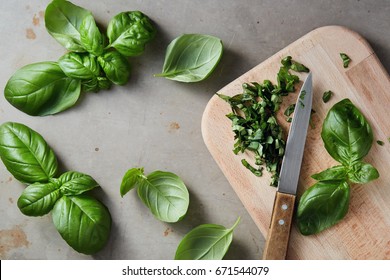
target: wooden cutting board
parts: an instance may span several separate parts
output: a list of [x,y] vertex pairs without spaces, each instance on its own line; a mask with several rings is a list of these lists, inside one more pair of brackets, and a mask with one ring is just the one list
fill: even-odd
[[[333,104],[347,97],[363,112],[373,128],[374,140],[372,148],[364,160],[375,166],[380,174],[380,178],[369,184],[352,186],[350,205],[348,214],[339,224],[316,235],[304,236],[299,233],[294,222],[292,229],[287,259],[390,259],[390,142],[386,139],[390,138],[390,80],[388,74],[367,42],[358,34],[341,26],[328,26],[314,30],[282,50],[221,89],[219,93],[231,96],[242,92],[241,85],[245,82],[261,82],[267,78],[276,84],[276,75],[280,66],[280,60],[287,55],[309,67],[313,74],[314,93],[313,108],[316,112],[313,116],[315,128],[309,128],[298,188],[298,196],[316,181],[309,176],[337,164],[325,150],[320,134],[322,123],[326,114]],[[236,155],[232,152],[234,140],[230,121],[225,116],[230,110],[230,106],[215,95],[209,102],[205,110],[202,121],[202,134],[207,147],[263,235],[267,235],[276,188],[269,186],[270,176],[266,173],[260,178],[254,176],[240,163],[243,157],[253,163],[252,155],[248,153]],[[287,134],[289,124],[284,119],[282,113],[289,104],[295,103],[297,94],[290,94],[284,101],[278,119]],[[344,69],[339,53],[347,53],[351,59],[349,67]],[[322,93],[330,89],[335,93],[328,103],[322,103]],[[385,142],[384,146],[377,145],[376,139]],[[298,74],[303,81],[307,74]]]

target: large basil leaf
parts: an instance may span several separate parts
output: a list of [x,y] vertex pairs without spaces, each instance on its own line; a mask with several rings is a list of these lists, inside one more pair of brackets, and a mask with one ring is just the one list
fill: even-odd
[[73,78],[80,79],[90,79],[99,76],[101,70],[96,56],[86,53],[76,53],[72,52],[66,54],[59,58],[58,64],[66,76]]
[[17,204],[22,213],[29,216],[41,216],[46,214],[50,212],[58,199],[61,197],[61,191],[60,193],[59,185],[53,182],[47,183],[35,183],[27,187],[19,198]]
[[109,237],[111,226],[111,217],[109,211],[102,203],[95,199],[84,194],[79,196],[62,196],[55,205],[52,212],[53,223],[62,237],[72,248],[81,253],[88,254],[94,254],[103,248],[107,242]]
[[319,181],[346,181],[347,177],[347,170],[344,166],[340,165],[339,165],[327,169],[319,173],[312,175],[311,177]]
[[60,176],[58,179],[61,185],[60,189],[63,194],[68,196],[71,195],[79,195],[83,193],[93,189],[99,186],[99,184],[90,176],[79,172],[73,171],[68,171]]
[[56,62],[40,62],[27,65],[16,71],[14,75],[10,78],[5,87],[4,92],[5,97],[10,104],[22,111],[30,115],[38,115],[43,116],[58,113],[67,109],[74,105],[80,96],[81,84],[80,80],[74,79],[66,76]]
[[103,56],[98,57],[98,61],[106,75],[108,79],[114,83],[119,85],[123,85],[127,83],[130,75],[130,65],[126,57],[125,57],[116,51],[109,51],[102,55]]
[[23,124],[8,122],[0,125],[0,155],[1,159],[8,170],[16,179],[22,182],[31,184],[37,182],[43,183],[48,182],[50,178],[54,177],[58,171],[58,165],[57,160],[53,151],[46,142],[41,135]]
[[175,257],[175,260],[222,260],[228,250],[233,238],[233,231],[238,224],[240,219],[239,218],[229,230],[220,225],[212,224],[204,224],[197,227],[192,230],[184,236],[177,249]]
[[168,45],[165,57],[162,73],[154,76],[166,77],[165,78],[182,82],[195,82],[203,80],[210,75],[218,63],[222,55],[223,50],[223,46],[220,39],[209,35],[193,34],[185,34],[175,39]]
[[140,55],[144,50],[146,42],[147,43],[155,37],[156,30],[147,16],[138,11],[129,11],[127,12],[123,12],[113,17],[109,23],[107,30],[107,34],[110,46],[113,47],[123,55],[128,56],[135,56]]
[[60,0],[53,0],[47,7],[45,13],[45,25],[48,32],[62,45],[67,49],[71,51],[82,52],[87,51],[81,42],[80,28],[86,17],[89,17],[93,19],[91,12],[81,7],[75,5],[68,1]]
[[325,182],[318,182],[304,192],[299,202],[297,212],[298,228],[303,235],[309,235],[317,233],[336,224],[338,222],[347,214],[348,210],[350,195],[350,187],[346,182],[336,181],[327,181]]
[[105,38],[98,28],[94,19],[92,16],[86,16],[82,22],[79,29],[81,42],[86,51],[96,56],[98,56],[102,55],[104,50]]
[[363,115],[352,103],[349,99],[344,99],[333,106],[329,111],[324,121],[321,134],[326,149],[333,158],[344,165],[350,167],[352,163],[361,159],[368,153],[371,147],[373,139],[373,135],[371,127]]
[[120,188],[120,193],[122,197],[133,188],[137,187],[139,182],[144,179],[148,179],[144,176],[144,169],[142,168],[132,168],[126,172],[122,180]]
[[348,173],[348,177],[350,181],[354,183],[358,183],[362,184],[367,183],[375,179],[379,178],[379,173],[377,169],[370,164],[362,162],[357,162],[352,165],[352,166],[349,172]]

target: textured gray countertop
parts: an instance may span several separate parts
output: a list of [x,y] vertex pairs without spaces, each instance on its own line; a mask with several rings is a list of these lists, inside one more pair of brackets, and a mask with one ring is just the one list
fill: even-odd
[[[343,25],[359,33],[368,40],[386,69],[390,71],[390,27],[389,23],[390,5],[389,0],[301,1],[297,0],[269,1],[250,0],[238,1],[229,0],[211,1],[191,0],[159,1],[145,0],[133,1],[73,0],[75,4],[91,10],[99,23],[106,27],[111,17],[122,11],[139,10],[148,15],[156,24],[158,33],[154,41],[148,45],[143,55],[131,59],[132,73],[129,83],[124,87],[117,86],[97,94],[85,94],[76,106],[55,116],[31,117],[15,109],[1,95],[0,100],[0,122],[12,121],[24,123],[41,134],[56,152],[63,170],[75,170],[89,174],[99,182],[102,188],[94,193],[109,207],[113,220],[113,225],[109,242],[105,248],[94,256],[87,256],[76,252],[64,242],[54,227],[49,214],[38,218],[23,216],[15,203],[24,188],[0,163],[0,259],[172,259],[181,238],[192,228],[203,223],[215,223],[230,227],[240,215],[241,221],[234,234],[234,241],[225,259],[259,259],[262,254],[264,239],[209,153],[203,141],[201,133],[201,117],[206,104],[217,90],[313,29],[327,25]],[[46,32],[43,17],[48,0],[15,0],[0,2],[0,30],[1,46],[0,86],[3,90],[8,79],[19,68],[32,62],[56,60],[66,51]],[[190,193],[190,206],[186,217],[178,223],[169,224],[158,221],[140,201],[134,191],[121,198],[119,188],[124,173],[130,168],[143,166],[147,173],[157,170],[173,171],[185,181]],[[190,84],[180,83],[152,76],[161,71],[166,47],[170,41],[184,33],[200,33],[218,36],[224,43],[224,52],[221,62],[209,78],[202,82]]]

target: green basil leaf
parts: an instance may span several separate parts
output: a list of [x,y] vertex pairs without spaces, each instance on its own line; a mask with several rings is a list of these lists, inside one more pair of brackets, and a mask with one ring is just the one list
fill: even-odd
[[145,178],[139,181],[137,191],[140,198],[151,211],[156,218],[162,221],[172,223],[181,220],[185,215],[188,209],[189,203],[189,193],[183,181],[176,175],[170,172],[156,171],[149,174],[145,180]]
[[86,51],[96,56],[98,56],[102,55],[104,50],[105,38],[98,28],[94,19],[93,16],[87,16],[83,20],[79,30],[80,34],[80,39],[83,46]]
[[318,182],[304,192],[304,193],[300,199],[297,212],[298,228],[303,235],[309,235],[318,233],[336,224],[347,214],[349,205],[350,193],[350,187],[346,182],[334,181],[327,181],[325,182]]
[[72,248],[81,253],[86,254],[94,254],[101,250],[107,242],[110,234],[111,226],[111,217],[107,208],[99,201],[84,194],[79,196],[63,196],[58,200],[53,209],[52,212],[53,223],[62,237]]
[[107,34],[109,41],[109,45],[125,56],[136,56],[141,54],[144,50],[146,44],[154,38],[156,30],[147,16],[138,11],[129,11],[127,12],[123,12],[113,17],[109,23],[107,30]]
[[344,53],[340,53],[340,56],[343,62],[343,66],[344,68],[348,68],[349,64],[351,60],[349,56],[348,55]]
[[122,197],[133,188],[137,187],[138,183],[142,180],[147,179],[144,175],[144,169],[142,168],[132,168],[126,172],[122,180],[122,182],[120,188],[120,193]]
[[333,92],[329,90],[329,91],[324,92],[322,98],[323,102],[326,103],[329,101],[333,94]]
[[348,177],[351,182],[360,184],[367,183],[378,178],[379,178],[379,173],[377,169],[370,164],[362,162],[355,162],[352,166],[348,173]]
[[93,189],[99,186],[99,184],[90,176],[79,172],[73,171],[68,171],[60,176],[58,179],[61,185],[60,189],[63,194],[68,196],[71,195],[79,195],[83,193]]
[[168,45],[165,57],[162,73],[154,75],[160,77],[161,77],[182,82],[197,82],[206,79],[213,71],[220,60],[223,50],[222,41],[218,38],[209,35],[193,34],[185,34],[175,39]]
[[73,106],[79,98],[81,89],[81,81],[66,76],[56,62],[41,62],[27,65],[16,71],[14,75],[10,78],[5,87],[4,92],[5,97],[9,103],[18,109],[30,115],[34,116],[38,115],[42,116],[46,115],[55,114],[65,110]]
[[107,90],[108,89],[111,87],[112,83],[107,77],[97,77],[97,80],[99,89]]
[[192,230],[184,236],[177,249],[175,257],[175,260],[222,260],[229,248],[233,238],[233,231],[239,222],[240,218],[239,217],[231,229],[227,229],[221,225],[211,224],[204,224],[197,227]]
[[348,178],[347,174],[347,170],[344,166],[340,165],[339,165],[327,169],[319,173],[315,174],[314,173],[311,177],[319,181],[346,181],[347,177]]
[[91,12],[81,7],[75,5],[68,1],[60,0],[53,0],[47,7],[45,13],[45,25],[47,30],[51,36],[67,49],[71,51],[80,52],[85,52],[86,50],[81,42],[80,29],[81,25],[86,17],[90,17],[93,19]]
[[86,53],[76,53],[72,52],[64,55],[58,60],[58,64],[66,76],[73,78],[80,79],[90,79],[99,76],[101,70],[97,60],[96,56]]
[[372,145],[373,139],[373,133],[370,125],[363,115],[352,103],[349,99],[344,99],[333,106],[329,111],[324,121],[321,134],[325,147],[329,154],[337,161],[348,167],[352,165],[352,163],[360,160],[368,153]]
[[17,204],[22,213],[29,216],[42,216],[50,212],[58,199],[62,196],[58,184],[51,182],[47,183],[35,183],[27,187],[19,198]]
[[16,179],[24,183],[33,184],[31,183],[39,182],[43,183],[48,182],[50,178],[56,176],[58,169],[58,165],[57,160],[53,151],[46,142],[41,135],[23,124],[17,123],[7,122],[0,125],[0,155],[1,159],[8,170]]
[[83,80],[81,83],[81,91],[85,93],[91,92],[95,92],[96,94],[100,90],[98,82],[97,77],[94,77],[94,78],[86,80]]
[[98,61],[106,75],[108,79],[114,83],[114,84],[123,85],[127,83],[130,75],[130,65],[126,57],[125,57],[116,51],[109,51],[102,55],[103,56],[98,57]]

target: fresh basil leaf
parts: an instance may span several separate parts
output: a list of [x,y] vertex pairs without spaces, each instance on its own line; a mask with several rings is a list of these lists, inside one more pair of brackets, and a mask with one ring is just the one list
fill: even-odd
[[218,38],[212,36],[199,34],[185,34],[173,40],[167,47],[162,73],[154,75],[156,76],[182,82],[196,82],[204,80],[210,75],[217,65],[221,58],[223,50],[222,41]]
[[57,200],[61,197],[61,193],[58,184],[51,182],[47,183],[35,183],[27,187],[19,198],[17,204],[22,213],[29,216],[42,216],[50,212],[54,206]]
[[91,79],[95,77],[99,76],[101,70],[98,62],[96,56],[86,53],[76,53],[72,52],[64,55],[58,60],[58,64],[66,76],[73,78],[80,79]]
[[162,221],[172,223],[181,220],[185,215],[188,209],[189,203],[189,193],[183,181],[176,175],[170,172],[156,171],[149,174],[146,179],[139,180],[137,191],[140,198],[156,218]]
[[45,25],[47,30],[51,36],[67,49],[71,51],[80,52],[85,52],[86,50],[81,42],[80,29],[81,25],[86,17],[89,17],[93,19],[91,12],[81,7],[75,5],[68,1],[60,0],[53,0],[47,7],[45,13]]
[[84,194],[77,196],[62,196],[53,207],[52,214],[53,223],[62,237],[72,248],[81,253],[86,254],[93,254],[101,250],[107,242],[110,234],[111,226],[111,217],[107,208],[99,201]]
[[97,77],[97,80],[99,89],[107,90],[108,89],[111,87],[112,83],[107,77]]
[[351,60],[349,56],[348,55],[344,53],[340,53],[340,56],[343,62],[343,67],[346,68],[348,67]]
[[103,56],[98,57],[98,61],[106,75],[109,80],[115,84],[122,85],[127,84],[130,74],[130,65],[126,57],[125,57],[116,51],[109,51],[102,55]]
[[63,194],[68,196],[73,195],[79,195],[83,193],[93,189],[99,186],[99,184],[90,176],[79,172],[73,171],[69,171],[63,174],[58,178],[61,185],[60,187],[61,191]]
[[347,173],[347,169],[343,166],[341,165],[337,165],[339,166],[334,166],[316,174],[314,174],[310,177],[319,181],[345,181],[348,177]]
[[100,91],[99,85],[98,82],[97,77],[92,78],[87,80],[82,80],[81,85],[81,92],[87,93],[90,92],[94,92],[96,93]]
[[24,183],[33,184],[31,183],[39,182],[43,183],[48,182],[50,178],[56,176],[58,169],[58,165],[56,157],[53,151],[46,142],[41,135],[23,124],[10,122],[5,122],[0,127],[0,155],[1,159],[8,170],[16,179]]
[[137,187],[137,186],[141,180],[147,179],[144,175],[144,169],[142,168],[132,168],[126,172],[122,180],[122,182],[120,188],[120,193],[122,197],[133,188]]
[[373,140],[373,133],[370,125],[363,115],[352,103],[349,99],[344,99],[333,106],[329,111],[324,121],[321,134],[325,147],[328,152],[333,158],[347,167],[351,166],[355,162],[363,158],[370,150]]
[[104,50],[105,38],[103,34],[102,34],[97,26],[93,16],[86,16],[82,22],[79,30],[81,43],[86,51],[96,56],[98,56],[102,55]]
[[333,94],[333,92],[329,90],[329,91],[324,92],[322,98],[323,102],[326,103],[328,102]]
[[362,184],[367,183],[378,178],[379,178],[379,173],[377,169],[370,164],[362,162],[355,162],[352,166],[348,173],[348,177],[351,182],[356,183]]
[[239,223],[240,219],[239,217],[231,229],[227,229],[221,225],[211,224],[203,224],[193,229],[183,237],[176,251],[175,260],[222,260],[228,250],[233,239],[233,231]]
[[136,56],[141,54],[144,50],[146,44],[154,38],[156,30],[147,16],[138,11],[130,11],[126,12],[123,12],[113,17],[109,23],[107,30],[107,34],[109,41],[109,46],[113,47],[124,56]]
[[304,193],[300,199],[297,212],[298,228],[303,235],[308,235],[315,234],[328,228],[336,224],[347,214],[349,205],[350,193],[350,187],[346,182],[338,181],[327,181],[323,182],[318,182],[304,192]]
[[66,76],[56,62],[41,62],[27,65],[16,71],[14,75],[10,78],[5,87],[4,92],[5,97],[9,103],[18,109],[30,115],[36,116],[37,115],[41,116],[59,113],[73,106],[79,98],[81,89],[81,84],[80,80],[74,79]]

